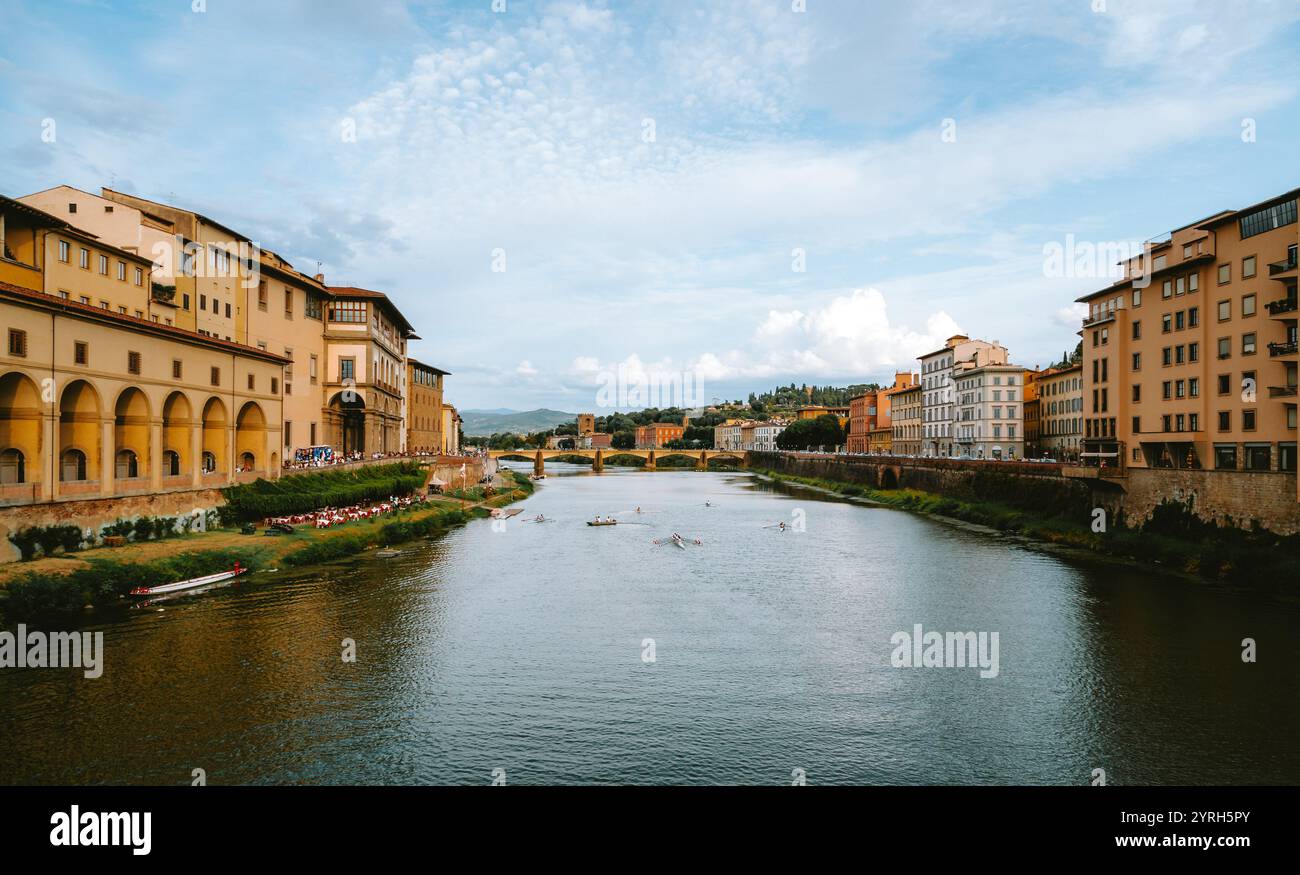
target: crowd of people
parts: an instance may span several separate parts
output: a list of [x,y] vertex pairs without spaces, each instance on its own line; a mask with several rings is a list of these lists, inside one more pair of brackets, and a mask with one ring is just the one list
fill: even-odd
[[264,521],[265,526],[282,525],[291,526],[309,524],[318,529],[327,528],[349,522],[373,518],[421,503],[426,500],[424,495],[418,494],[413,496],[400,498],[391,496],[385,501],[334,508],[328,507],[314,512],[269,518]]
[[[296,470],[314,468],[326,468],[339,465],[370,461],[385,461],[405,459],[433,458],[444,454],[431,450],[422,448],[403,452],[376,452],[368,454],[358,451],[343,453],[311,453],[305,454],[301,451],[291,460],[287,458],[282,467],[287,470]],[[460,455],[477,457],[485,453],[464,451]]]

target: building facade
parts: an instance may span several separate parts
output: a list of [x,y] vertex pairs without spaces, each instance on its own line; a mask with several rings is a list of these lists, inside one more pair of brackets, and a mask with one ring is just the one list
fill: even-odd
[[996,341],[973,340],[964,335],[955,335],[947,340],[943,348],[920,356],[923,391],[923,437],[922,456],[953,456],[957,450],[954,440],[954,380],[957,373],[989,364],[1007,364],[1007,351]]
[[1039,440],[1040,454],[1062,461],[1077,462],[1081,449],[1083,406],[1083,366],[1079,364],[1046,372],[1038,378]]
[[1241,210],[1223,212],[1174,230],[1125,265],[1124,277],[1107,288],[1079,299],[1090,309],[1083,325],[1083,459],[1086,463],[1145,468],[1181,468],[1280,473],[1293,476],[1296,470],[1297,304],[1298,189]]
[[653,423],[648,425],[640,426],[636,429],[636,448],[660,448],[670,441],[681,440],[686,426],[670,423]]
[[[92,250],[83,276],[79,243],[90,243],[63,220],[20,202],[0,197],[0,322],[4,324],[5,344],[0,350],[0,505],[124,496],[217,487],[262,477],[275,478],[280,473],[281,385],[286,359],[274,353],[208,336],[134,313],[148,313],[148,286],[134,281],[135,261],[104,243]],[[100,255],[108,259],[107,270],[101,270]]]
[[922,416],[924,387],[917,382],[907,387],[901,389],[892,396],[891,427],[892,433],[891,452],[901,455],[915,456],[921,454],[923,441],[923,420]]
[[1025,368],[1008,364],[988,364],[956,372],[954,438],[959,457],[996,460],[1016,460],[1024,458],[1025,436],[1023,418]]
[[442,451],[443,443],[442,427],[443,379],[447,372],[408,357],[406,361],[406,409],[405,422],[407,451],[418,453],[437,453]]

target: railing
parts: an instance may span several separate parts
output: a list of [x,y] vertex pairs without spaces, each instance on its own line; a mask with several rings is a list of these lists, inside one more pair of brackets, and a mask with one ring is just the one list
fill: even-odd
[[1272,343],[1268,344],[1270,356],[1276,357],[1280,356],[1293,355],[1297,353],[1297,341],[1292,341],[1287,343]]
[[1297,254],[1293,252],[1285,260],[1269,264],[1268,267],[1270,276],[1272,276],[1292,270],[1296,269],[1298,263]]
[[1297,386],[1287,386],[1285,387],[1269,387],[1270,397],[1292,397],[1297,396]]
[[1280,314],[1297,311],[1298,302],[1296,297],[1289,297],[1268,303],[1266,306],[1270,314],[1275,316]]

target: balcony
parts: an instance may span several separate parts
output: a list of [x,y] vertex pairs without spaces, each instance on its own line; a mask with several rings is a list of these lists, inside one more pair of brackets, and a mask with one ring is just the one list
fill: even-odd
[[1272,317],[1286,316],[1284,315],[1297,312],[1297,297],[1292,296],[1268,303],[1266,307]]
[[1272,386],[1268,388],[1270,398],[1293,397],[1297,396],[1297,386],[1288,386],[1278,387]]
[[1297,341],[1291,341],[1284,343],[1269,343],[1268,346],[1269,353],[1271,357],[1293,356],[1297,354]]
[[1298,263],[1297,252],[1293,249],[1285,260],[1268,264],[1268,268],[1270,277],[1275,277],[1292,272],[1296,271]]

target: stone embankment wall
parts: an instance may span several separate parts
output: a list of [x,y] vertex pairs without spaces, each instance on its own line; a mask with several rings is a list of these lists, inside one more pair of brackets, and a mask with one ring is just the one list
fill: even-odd
[[209,513],[224,504],[224,498],[218,489],[201,489],[78,501],[63,501],[0,509],[0,563],[18,561],[21,553],[8,537],[20,528],[74,525],[97,535],[102,527],[121,520],[132,520],[142,517],[173,517],[202,518],[205,526],[210,518]]
[[991,501],[1030,511],[1089,519],[1093,508],[1103,507],[1132,527],[1141,524],[1164,501],[1184,502],[1200,518],[1220,524],[1248,528],[1255,524],[1282,535],[1300,533],[1300,507],[1295,473],[1194,470],[1136,469],[1102,471],[1051,464],[774,453],[748,453],[749,464],[791,475],[852,483],[876,489],[908,488],[970,501]]

